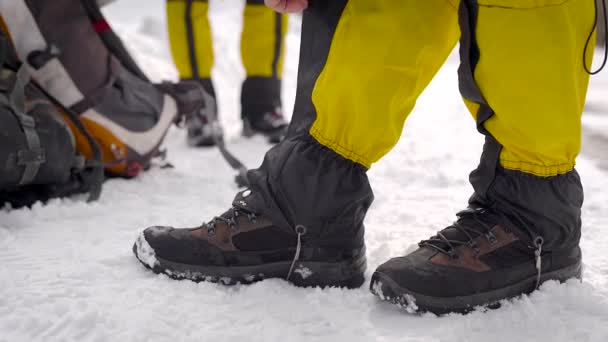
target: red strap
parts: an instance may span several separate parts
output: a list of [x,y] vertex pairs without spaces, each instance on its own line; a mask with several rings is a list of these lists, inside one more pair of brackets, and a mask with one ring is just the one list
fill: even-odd
[[126,169],[125,172],[128,177],[135,177],[137,176],[144,171],[144,166],[140,163],[136,162],[132,162],[128,164]]
[[110,30],[110,26],[106,20],[104,19],[100,19],[92,22],[93,27],[97,33],[100,33],[105,31]]

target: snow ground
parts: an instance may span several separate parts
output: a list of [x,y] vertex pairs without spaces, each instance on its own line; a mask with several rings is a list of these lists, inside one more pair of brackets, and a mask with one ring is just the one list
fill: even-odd
[[[146,226],[160,224],[193,226],[226,209],[236,190],[233,173],[215,150],[194,150],[186,147],[183,130],[172,130],[167,139],[170,159],[177,168],[170,170],[155,169],[136,180],[113,180],[107,183],[101,201],[89,205],[78,199],[57,200],[27,209],[0,212],[0,341],[402,341],[608,341],[608,231],[608,167],[604,167],[608,133],[608,96],[608,71],[593,80],[585,123],[588,132],[579,166],[587,194],[582,245],[585,263],[584,283],[572,281],[564,285],[549,282],[534,294],[504,304],[500,310],[442,317],[409,315],[376,300],[365,287],[355,290],[295,288],[280,280],[271,280],[249,286],[225,287],[207,283],[177,282],[145,270],[133,256],[130,249],[138,233]],[[471,191],[467,179],[469,171],[476,166],[482,141],[458,96],[456,74],[457,58],[452,57],[422,98],[406,125],[407,130],[398,146],[369,172],[377,199],[367,220],[369,273],[387,258],[401,254],[452,220],[456,211],[463,208]],[[240,6],[233,0],[211,2],[217,55],[214,74],[219,92],[222,120],[231,137],[229,147],[251,167],[258,166],[267,146],[261,139],[247,140],[239,137],[238,88],[244,73],[239,63],[238,44]],[[131,1],[122,0],[107,9],[109,18],[149,74],[155,79],[176,77],[167,48],[162,0]],[[284,92],[288,113],[293,105],[298,43],[297,20],[291,26]]]

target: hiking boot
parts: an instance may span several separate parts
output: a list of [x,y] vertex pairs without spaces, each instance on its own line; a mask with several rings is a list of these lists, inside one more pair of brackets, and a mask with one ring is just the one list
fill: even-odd
[[216,134],[221,139],[223,136],[223,129],[217,120],[210,122],[206,116],[202,115],[193,115],[186,118],[187,137],[187,144],[192,147],[210,147],[215,145]]
[[269,142],[275,144],[281,141],[284,137],[286,133],[288,124],[283,115],[280,93],[281,91],[281,81],[276,78],[270,77],[247,77],[243,83],[241,95],[241,115],[243,122],[243,136],[250,137],[256,134],[260,134],[268,138]]
[[457,222],[427,240],[420,242],[417,250],[404,257],[393,258],[379,267],[373,275],[370,287],[371,292],[381,299],[403,307],[410,312],[431,312],[437,314],[452,312],[466,313],[478,306],[496,307],[500,300],[514,297],[534,291],[539,285],[548,280],[566,281],[571,278],[581,278],[581,251],[578,245],[566,249],[549,251],[543,250],[544,238],[527,229],[499,223],[505,221],[503,215],[494,210],[477,207],[468,209],[459,213]]
[[223,139],[223,130],[218,120],[218,111],[214,86],[212,80],[208,78],[194,78],[182,80],[181,82],[196,83],[200,85],[206,93],[205,102],[213,102],[212,107],[204,111],[198,111],[186,116],[186,123],[187,133],[186,140],[188,145],[192,147],[210,147],[216,145],[216,139]]
[[189,146],[197,147],[206,146],[214,146],[217,138],[223,139],[223,130],[217,119],[217,111],[215,103],[215,97],[211,83],[200,79],[182,79],[178,83],[166,82],[156,84],[156,87],[163,92],[172,96],[177,102],[179,112],[185,119],[185,125],[187,129],[187,142]]
[[195,228],[177,229],[169,227],[151,227],[143,231],[134,244],[133,251],[140,262],[157,273],[163,273],[174,279],[189,279],[195,281],[219,282],[226,285],[230,285],[238,283],[247,284],[270,278],[282,278],[298,286],[331,286],[353,288],[361,286],[364,281],[366,261],[362,227],[355,236],[325,237],[316,235],[306,227],[282,228],[272,222],[268,216],[253,211],[248,204],[249,196],[253,197],[250,189],[237,194],[232,207],[220,216]]
[[256,134],[260,134],[268,138],[269,142],[275,144],[280,142],[285,136],[287,130],[288,124],[283,115],[281,107],[275,107],[273,108],[267,108],[267,110],[262,110],[258,112],[246,114],[243,119],[243,135],[246,137],[250,137]]

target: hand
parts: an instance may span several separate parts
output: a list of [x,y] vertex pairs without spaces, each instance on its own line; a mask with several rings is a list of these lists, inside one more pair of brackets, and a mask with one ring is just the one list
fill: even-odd
[[289,13],[300,12],[304,10],[308,7],[308,0],[265,0],[265,5],[270,8],[278,12],[285,13]]

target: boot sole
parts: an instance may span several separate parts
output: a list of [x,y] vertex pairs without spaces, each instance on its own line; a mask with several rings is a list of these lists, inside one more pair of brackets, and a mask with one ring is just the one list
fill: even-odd
[[244,125],[242,133],[242,137],[250,138],[257,135],[260,135],[266,138],[269,143],[274,144],[278,144],[285,136],[286,132],[284,128],[267,131],[258,131]]
[[211,147],[215,146],[215,142],[213,138],[211,137],[203,136],[200,136],[196,137],[189,137],[187,138],[187,142],[188,146],[193,147]]
[[[467,296],[445,297],[433,297],[411,291],[399,285],[384,273],[375,272],[370,283],[370,291],[382,300],[404,308],[407,312],[414,313],[430,312],[439,315],[449,313],[467,313],[473,311],[478,307],[493,309],[499,308],[501,300],[508,299],[533,292],[535,288],[537,277],[534,276],[503,288]],[[563,283],[568,280],[574,278],[582,279],[582,261],[567,267],[541,274],[541,284],[549,280],[557,280]]]
[[219,283],[225,285],[250,284],[267,279],[277,278],[286,280],[294,285],[301,287],[340,287],[352,289],[359,288],[365,281],[364,272],[366,268],[366,258],[364,253],[357,259],[333,263],[323,262],[297,261],[290,279],[286,279],[291,265],[291,261],[280,262],[250,266],[236,266],[226,267],[193,265],[174,262],[155,256],[155,261],[152,266],[149,257],[140,257],[138,249],[138,241],[133,245],[133,251],[138,260],[147,268],[158,274],[164,274],[175,280],[189,280],[197,282],[206,282]]
[[270,144],[278,144],[284,138],[284,134],[280,133],[271,134],[259,132],[255,132],[257,133],[247,134],[243,134],[243,137],[248,138],[250,138],[257,135],[263,136]]

